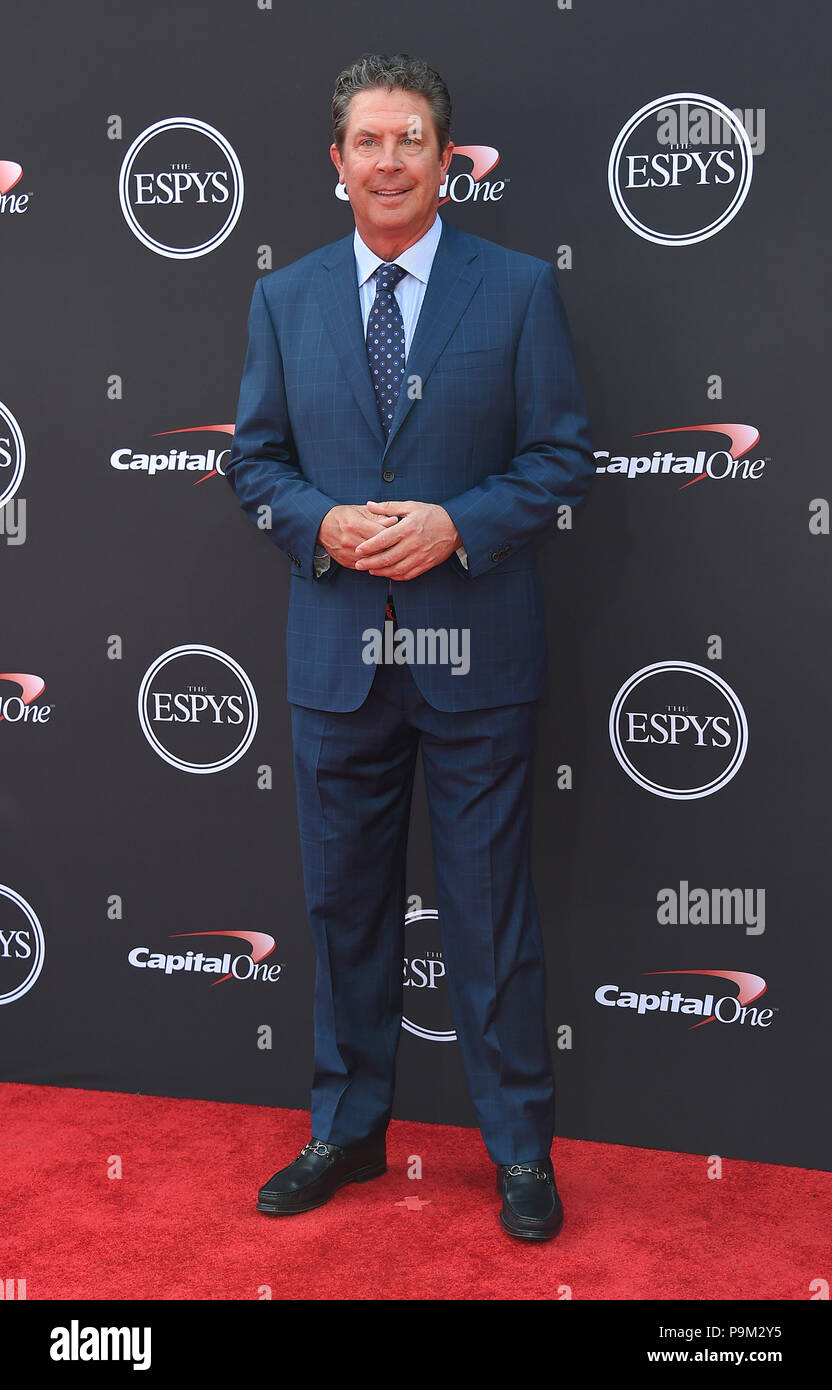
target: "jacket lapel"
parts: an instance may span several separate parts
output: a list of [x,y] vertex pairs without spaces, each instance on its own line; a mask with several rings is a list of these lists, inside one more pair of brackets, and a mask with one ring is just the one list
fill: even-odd
[[[408,394],[408,378],[419,377],[423,387],[437,359],[460,319],[482,277],[482,271],[474,239],[444,220],[405,369],[405,374],[384,451],[385,455],[414,403]],[[384,444],[384,436],[370,375],[357,282],[352,231],[334,246],[323,263],[317,286],[321,312],[328,332],[359,407],[380,444]]]

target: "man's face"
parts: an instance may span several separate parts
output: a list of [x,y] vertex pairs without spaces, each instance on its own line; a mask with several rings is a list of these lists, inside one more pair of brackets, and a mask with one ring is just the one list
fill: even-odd
[[428,101],[419,94],[398,90],[371,89],[357,93],[351,100],[341,156],[334,143],[329,151],[347,191],[359,234],[371,246],[374,238],[403,250],[424,234],[435,218],[440,187],[449,166],[454,146],[450,142],[441,156]]

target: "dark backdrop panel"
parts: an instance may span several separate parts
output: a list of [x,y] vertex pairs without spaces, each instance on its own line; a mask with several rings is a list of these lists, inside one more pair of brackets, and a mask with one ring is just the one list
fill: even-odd
[[[223,478],[204,472],[120,470],[110,462],[182,448],[191,458],[227,448],[238,391],[253,280],[350,230],[351,210],[334,196],[329,100],[336,72],[364,50],[422,54],[451,86],[455,143],[497,147],[500,199],[463,198],[464,177],[440,213],[461,228],[558,263],[600,459],[727,448],[724,433],[648,434],[732,422],[760,432],[744,459],[764,461],[754,478],[600,473],[586,507],[542,544],[551,686],[543,703],[535,794],[535,883],[546,936],[561,1135],[828,1168],[832,1154],[816,1081],[828,1052],[823,1024],[827,947],[829,529],[810,527],[813,502],[829,498],[824,382],[828,204],[825,60],[829,23],[813,4],[661,3],[488,4],[471,17],[428,2],[412,18],[378,3],[263,8],[254,0],[6,5],[0,189],[4,340],[0,402],[21,427],[28,459],[20,488],[0,511],[2,568],[0,943],[0,1078],[304,1108],[311,1076],[313,957],[302,892],[283,649],[290,562],[244,518]],[[643,105],[685,91],[752,113],[752,181],[744,203],[719,233],[686,246],[637,235],[613,207],[606,170],[617,134]],[[133,141],[155,123],[177,117],[207,123],[233,148],[245,179],[236,225],[208,254],[178,258],[153,251],[130,228],[118,200],[119,170]],[[617,692],[635,673],[663,662],[690,662],[681,695],[657,677],[641,686],[648,714],[677,698],[708,713],[709,672],[729,686],[747,718],[748,748],[737,773],[709,796],[672,798],[645,789],[615,758],[607,724]],[[216,773],[185,771],[174,759],[218,760],[228,752],[228,731],[180,740],[168,761],[144,737],[136,703],[145,673],[164,653],[195,644],[223,653],[196,672],[183,656],[165,667],[168,690],[204,680],[257,695],[257,728],[248,750]],[[408,970],[395,1114],[434,1122],[475,1123],[455,1042],[430,1036],[452,1027],[440,973]],[[417,779],[409,853],[408,959],[439,961],[428,811]],[[758,921],[660,921],[659,895],[739,888]],[[632,204],[690,227],[717,190],[689,184]],[[257,932],[273,939],[266,979],[224,978],[193,967],[198,955],[236,958],[241,974],[263,947]],[[630,748],[657,780],[678,775],[676,752]],[[713,1023],[671,1007],[672,996],[726,999]],[[134,950],[190,959],[171,974],[129,963]],[[185,238],[189,212],[146,221],[154,235]],[[595,995],[657,995],[668,1008],[604,1006]],[[756,988],[765,987],[741,1020],[727,1021]]]

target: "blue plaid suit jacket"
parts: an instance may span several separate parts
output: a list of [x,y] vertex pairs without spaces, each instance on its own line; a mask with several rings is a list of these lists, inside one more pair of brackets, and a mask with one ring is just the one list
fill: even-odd
[[399,627],[470,630],[470,670],[455,676],[451,665],[414,664],[411,671],[425,699],[441,711],[486,708],[537,699],[545,692],[547,667],[541,590],[535,543],[554,526],[559,506],[580,503],[594,473],[593,448],[568,325],[553,264],[464,232],[444,220],[389,435],[385,442],[370,376],[356,278],[352,232],[255,282],[249,318],[249,336],[227,476],[242,507],[256,524],[270,517],[269,537],[289,557],[291,577],[286,640],[288,701],[327,711],[352,711],[364,702],[376,669],[363,660],[366,630],[382,628],[388,580],[335,564],[317,579],[312,560],[320,523],[333,505],[378,500],[413,500],[439,503],[450,513],[468,554],[467,571],[457,555],[414,579],[392,583]]

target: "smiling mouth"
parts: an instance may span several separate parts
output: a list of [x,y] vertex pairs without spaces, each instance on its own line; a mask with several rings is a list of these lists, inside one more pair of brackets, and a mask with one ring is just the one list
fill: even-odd
[[408,189],[400,189],[398,190],[372,190],[375,196],[378,196],[383,199],[392,200],[403,195],[411,190]]

